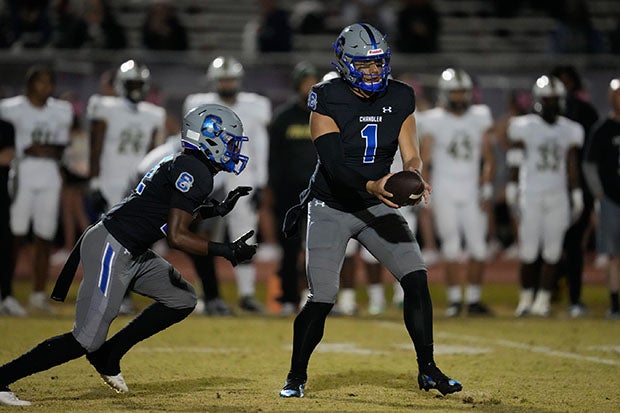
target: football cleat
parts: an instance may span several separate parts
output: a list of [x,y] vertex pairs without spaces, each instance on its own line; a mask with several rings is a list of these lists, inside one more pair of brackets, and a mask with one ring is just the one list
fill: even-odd
[[31,402],[25,400],[21,400],[11,391],[7,387],[0,392],[0,405],[15,406],[27,406],[31,405]]
[[115,375],[109,375],[99,374],[103,380],[107,385],[118,393],[125,393],[129,392],[128,387],[124,380],[122,373]]
[[240,299],[239,306],[243,311],[259,314],[265,313],[265,309],[254,297],[250,296],[245,296]]
[[444,396],[453,393],[458,392],[462,390],[462,384],[456,380],[449,378],[433,363],[429,363],[418,375],[418,380],[419,388],[428,391],[431,389],[436,389]]
[[280,397],[284,398],[288,398],[295,397],[300,398],[304,397],[305,385],[306,381],[301,379],[287,379],[286,383],[280,392]]
[[460,302],[456,302],[454,303],[450,303],[446,309],[445,312],[445,316],[450,318],[459,316],[461,312],[461,308],[462,306]]
[[468,304],[468,315],[473,316],[492,316],[494,315],[492,311],[484,304],[480,302],[475,302],[477,303],[472,303]]
[[204,307],[203,314],[211,316],[230,316],[234,315],[232,310],[222,298],[218,297],[204,301]]

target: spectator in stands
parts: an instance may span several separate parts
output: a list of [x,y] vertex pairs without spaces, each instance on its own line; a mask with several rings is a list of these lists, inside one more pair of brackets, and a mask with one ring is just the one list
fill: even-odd
[[273,0],[260,0],[260,18],[257,31],[258,47],[261,52],[289,52],[292,48],[292,31],[289,22],[289,16],[287,11],[278,7]]
[[299,33],[308,34],[323,33],[325,30],[326,7],[320,0],[304,0],[295,4],[292,8],[290,18],[290,23],[293,30]]
[[7,0],[9,13],[9,27],[5,28],[6,43],[13,48],[40,48],[48,45],[52,36],[52,27],[49,18],[49,0]]
[[603,34],[598,30],[593,25],[586,0],[566,0],[560,14],[557,19],[556,28],[551,32],[550,43],[551,52],[556,53],[584,53],[588,54],[601,53],[605,52],[606,47]]
[[388,3],[377,0],[355,0],[344,2],[341,12],[341,20],[344,25],[348,25],[357,22],[365,22],[372,25],[382,32],[390,36],[395,33],[396,15],[395,11],[392,5],[384,3]]
[[439,49],[439,40],[440,26],[439,15],[431,0],[401,0],[402,7],[398,13],[397,18],[397,24],[398,34],[396,45],[401,52],[412,53],[436,53]]
[[610,50],[611,53],[616,55],[620,54],[620,14],[616,16],[616,27],[607,35],[609,36]]
[[84,11],[81,16],[70,7],[69,0],[62,0],[58,6],[59,20],[58,26],[60,31],[56,43],[56,47],[76,49],[79,48],[118,49],[124,49],[127,45],[127,40],[125,32],[123,28],[117,21],[106,0],[89,0],[84,7]]
[[146,19],[142,28],[142,41],[144,46],[149,49],[158,50],[186,50],[188,46],[187,34],[185,29],[181,24],[173,9],[170,5],[167,0],[157,0],[149,8]]

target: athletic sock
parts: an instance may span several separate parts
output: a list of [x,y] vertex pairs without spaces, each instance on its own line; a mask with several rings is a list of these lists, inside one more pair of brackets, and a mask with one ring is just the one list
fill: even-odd
[[461,303],[462,299],[462,293],[460,285],[455,285],[451,286],[446,287],[446,293],[448,304],[457,304]]
[[205,255],[189,254],[192,260],[197,273],[201,281],[204,299],[207,301],[220,297],[218,281],[215,270],[214,256],[210,254]]
[[103,344],[99,349],[87,355],[88,360],[90,361],[100,374],[111,375],[116,375],[120,373],[120,361],[125,354],[137,343],[163,330],[187,317],[193,310],[193,308],[176,309],[165,306],[159,302],[155,302],[146,308],[133,320],[126,326]]
[[325,321],[334,304],[329,303],[307,302],[300,313],[297,316],[294,323],[294,328],[293,349],[291,361],[291,367],[288,378],[303,379],[307,379],[307,367],[311,354],[322,338],[324,331]]
[[237,286],[238,293],[239,297],[244,297],[248,296],[253,297],[255,294],[255,284],[256,274],[254,266],[251,264],[241,264],[235,267],[235,275]]
[[0,388],[7,388],[8,385],[20,379],[38,372],[44,371],[79,357],[86,354],[86,350],[80,345],[71,332],[50,338],[42,342],[26,353],[6,364],[0,367]]
[[422,366],[434,362],[433,354],[434,350],[433,339],[433,311],[431,298],[427,282],[427,273],[423,270],[419,270],[406,275],[400,280],[404,291],[403,314],[405,326],[415,347],[419,366]]
[[467,304],[472,304],[479,303],[481,300],[481,285],[479,284],[468,284],[465,290],[465,300]]

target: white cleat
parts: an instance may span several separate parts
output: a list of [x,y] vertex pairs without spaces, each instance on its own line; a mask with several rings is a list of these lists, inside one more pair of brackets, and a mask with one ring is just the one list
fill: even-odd
[[29,303],[30,307],[38,311],[43,312],[49,314],[56,314],[56,310],[54,308],[51,304],[46,293],[42,291],[32,292],[29,298]]
[[128,386],[125,382],[122,373],[113,376],[101,374],[100,376],[106,384],[118,393],[125,393],[129,392]]
[[30,406],[31,402],[25,400],[21,400],[11,391],[0,391],[0,405],[17,406]]
[[12,296],[7,296],[2,302],[3,313],[10,316],[19,317],[23,317],[27,316],[27,312],[16,299]]

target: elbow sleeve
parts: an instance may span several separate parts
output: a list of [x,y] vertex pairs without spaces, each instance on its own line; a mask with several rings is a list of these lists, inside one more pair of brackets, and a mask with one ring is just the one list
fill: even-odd
[[366,191],[366,183],[369,181],[363,175],[351,168],[345,165],[344,161],[344,157],[340,133],[332,132],[321,136],[314,140],[314,144],[318,154],[321,163],[325,168],[329,174],[331,179],[337,181],[341,184],[348,186],[361,191]]

